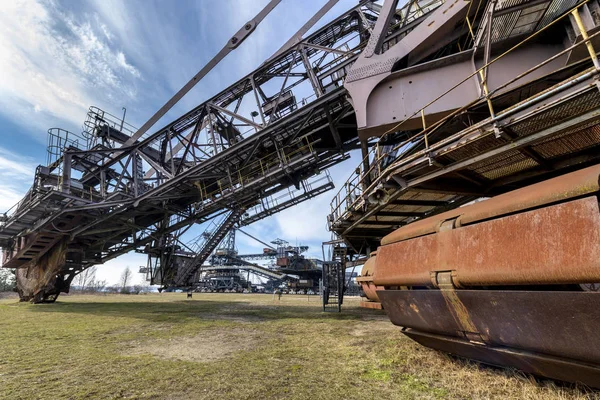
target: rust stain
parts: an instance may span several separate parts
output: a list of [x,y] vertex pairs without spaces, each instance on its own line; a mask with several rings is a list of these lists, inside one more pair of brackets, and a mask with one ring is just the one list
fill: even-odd
[[377,259],[377,271],[372,283],[377,286],[431,286],[431,271],[456,270],[455,285],[459,287],[499,285],[581,284],[600,281],[600,212],[596,195],[584,198],[466,226],[459,228],[379,247]]
[[393,232],[383,238],[381,242],[382,246],[434,233],[437,227],[441,221],[458,218],[457,226],[471,224],[476,222],[546,205],[591,193],[600,191],[599,179],[600,175],[600,164],[590,167],[494,197],[490,199],[468,206],[463,207],[412,223]]
[[465,332],[478,332],[478,331],[471,319],[471,318],[467,309],[460,299],[458,297],[455,290],[451,289],[442,289],[441,292],[447,305],[449,310],[456,322],[462,329]]
[[379,298],[376,291],[379,290],[383,290],[383,287],[376,286],[373,282],[373,278],[375,273],[376,263],[376,252],[372,252],[370,257],[364,265],[361,274],[361,276],[357,278],[357,281],[361,286],[366,297],[371,301],[376,302],[380,302]]

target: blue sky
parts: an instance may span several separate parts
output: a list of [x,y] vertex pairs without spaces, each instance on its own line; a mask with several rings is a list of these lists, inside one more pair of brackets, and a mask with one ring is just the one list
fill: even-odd
[[[31,185],[36,165],[46,163],[47,128],[58,127],[80,133],[88,106],[95,105],[116,115],[121,115],[121,107],[127,107],[127,122],[139,127],[167,100],[222,48],[225,42],[269,0],[198,0],[194,1],[102,0],[75,1],[11,0],[0,2],[0,213],[15,204]],[[327,0],[283,0],[279,6],[266,18],[248,40],[222,62],[201,82],[155,127],[182,114],[256,68],[285,42],[324,4]],[[317,198],[247,227],[247,231],[266,241],[277,237],[311,246],[310,256],[321,255],[321,242],[331,238],[325,227],[330,200],[335,192],[331,191]],[[145,256],[131,253],[100,267],[98,276],[116,284],[123,268],[129,266],[135,269],[145,263]],[[341,0],[316,26],[322,25],[356,4],[358,0]],[[331,169],[335,182],[342,183],[355,167],[355,159]],[[238,245],[241,252],[253,251],[263,246],[239,234]]]

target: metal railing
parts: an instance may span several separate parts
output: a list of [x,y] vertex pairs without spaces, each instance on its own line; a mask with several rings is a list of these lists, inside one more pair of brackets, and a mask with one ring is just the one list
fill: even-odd
[[47,154],[47,164],[48,166],[60,160],[66,148],[73,147],[82,150],[87,150],[87,139],[82,135],[71,132],[61,128],[51,128],[46,132],[48,133]]
[[90,141],[89,148],[96,144],[97,136],[96,128],[106,125],[131,137],[138,129],[125,121],[126,111],[123,107],[124,112],[123,116],[119,117],[114,115],[95,106],[90,106],[82,130],[83,135]]
[[[274,169],[278,169],[282,164],[284,165],[292,162],[304,155],[309,155],[314,153],[313,147],[314,143],[308,141],[308,139],[304,138],[305,144],[300,147],[295,148],[291,147],[284,147],[278,152],[270,153],[248,164],[241,169],[229,174],[227,178],[217,180],[217,188],[209,192],[206,186],[202,181],[197,184],[200,193],[201,202],[210,202],[219,198],[235,190],[242,188],[246,185],[266,175]],[[243,174],[243,170],[250,171]]]
[[246,213],[242,219],[243,223],[249,220],[254,221],[254,217],[258,215],[269,215],[271,210],[276,210],[292,202],[296,199],[300,199],[306,194],[310,195],[313,191],[313,190],[325,187],[329,185],[333,186],[333,182],[328,171],[326,170],[320,174],[300,182],[300,188],[289,187],[270,196],[264,197],[259,204],[246,210]]
[[[575,84],[583,77],[600,72],[600,65],[591,40],[598,36],[600,32],[589,35],[582,21],[578,9],[591,0],[585,0],[574,7],[493,59],[487,62],[455,85],[403,120],[383,133],[377,140],[352,174],[342,186],[331,202],[331,212],[328,222],[329,228],[337,221],[353,210],[360,210],[367,200],[368,194],[383,184],[383,179],[400,166],[404,165],[420,156],[427,155],[458,137],[464,137],[476,130],[515,113],[527,106],[550,96],[548,90],[540,93],[531,100],[513,105],[496,114],[492,106],[492,100],[501,90],[578,47],[585,44],[588,52],[588,59],[592,61],[594,66],[573,77],[569,85]],[[515,50],[571,14],[582,36],[582,40],[570,46],[490,91],[487,89],[488,67]],[[426,126],[425,110],[475,76],[479,76],[482,89],[482,95],[433,124]],[[430,135],[453,118],[471,107],[487,103],[490,114],[489,118],[433,145],[429,143]],[[392,147],[384,144],[384,139],[390,134],[398,131],[405,123],[421,114],[422,130]],[[405,159],[408,152],[418,146],[423,146],[422,150]],[[362,166],[366,164],[370,167],[366,170]],[[478,42],[473,35],[473,44]],[[471,36],[474,33],[470,27]],[[493,19],[487,20],[493,23]]]

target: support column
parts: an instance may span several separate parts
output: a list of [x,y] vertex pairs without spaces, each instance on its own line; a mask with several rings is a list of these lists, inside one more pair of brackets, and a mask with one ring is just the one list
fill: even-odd
[[28,301],[35,303],[54,302],[61,292],[68,292],[72,277],[66,279],[61,272],[66,260],[67,246],[67,241],[63,240],[38,259],[21,268],[16,268],[16,285],[21,301]]
[[371,183],[371,179],[369,171],[370,167],[369,156],[368,144],[367,140],[360,140],[361,147],[361,151],[363,170],[364,179],[362,181],[362,186],[363,193]]

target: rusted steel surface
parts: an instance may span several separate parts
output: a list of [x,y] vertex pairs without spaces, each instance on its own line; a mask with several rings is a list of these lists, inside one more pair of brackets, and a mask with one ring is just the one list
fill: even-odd
[[[591,366],[598,373],[600,364],[600,293],[556,291],[504,291],[482,290],[455,290],[456,297],[463,306],[471,325],[467,331],[451,310],[452,305],[447,302],[441,290],[385,290],[379,292],[383,305],[394,324],[419,331],[467,341],[477,344],[477,351],[486,354],[485,349],[500,348],[516,352],[525,352],[547,359],[560,359],[564,362]],[[526,361],[518,356],[519,362],[525,362],[527,368],[506,362],[492,351],[490,358],[481,357],[452,347],[441,348],[457,354],[498,365],[515,366],[540,375],[574,381],[557,375],[554,368],[530,358]],[[595,384],[600,385],[600,379]]]
[[459,324],[447,309],[447,305],[444,297],[439,290],[380,290],[378,293],[382,303],[392,323],[399,326],[411,328],[423,331],[452,336],[462,336],[462,330]]
[[472,320],[478,331],[486,334],[490,343],[540,353],[600,364],[600,293],[555,291],[466,291],[458,290],[458,295],[468,311]]
[[380,302],[370,301],[361,301],[359,305],[361,308],[365,308],[372,309],[382,310],[383,308],[382,304]]
[[361,286],[366,297],[370,301],[379,303],[380,301],[377,295],[377,289],[383,289],[383,287],[378,287],[374,285],[373,281],[373,277],[376,252],[372,252],[371,257],[367,260],[362,269],[361,276],[357,277],[357,281]]
[[434,233],[438,230],[441,222],[456,218],[458,226],[470,224],[475,222],[566,200],[570,198],[580,197],[600,190],[599,182],[600,172],[600,164],[567,174],[495,197],[469,206],[463,207],[412,223],[393,232],[382,239],[381,244],[383,246],[405,240]]
[[386,290],[379,293],[383,305],[394,324],[423,331],[474,340],[490,345],[507,347],[592,363],[600,363],[600,293],[588,292],[544,291],[459,290],[455,291],[457,296],[463,305],[472,326],[467,332],[450,311],[441,290]]
[[446,303],[447,309],[460,328],[460,331],[468,338],[474,339],[478,341],[483,339],[471,318],[469,311],[462,301],[453,285],[451,273],[444,273],[440,274],[437,274],[435,279],[440,289],[440,291]]
[[412,339],[425,346],[496,366],[516,368],[525,372],[544,377],[571,382],[577,382],[593,388],[600,388],[600,368],[597,366],[570,360],[502,347],[484,346],[461,339],[417,331],[410,329],[404,329],[403,332]]
[[30,301],[34,303],[53,302],[63,288],[64,283],[63,279],[58,277],[58,273],[64,265],[67,251],[67,242],[63,239],[58,245],[47,252],[38,259],[32,261],[24,267],[16,269],[16,285],[21,301]]
[[455,229],[449,229],[438,233],[379,247],[376,259],[376,270],[373,281],[376,286],[419,285],[432,285],[431,272],[436,271],[452,271],[454,284],[458,286],[550,284],[586,283],[600,282],[600,214],[597,197],[592,196],[584,198]]

